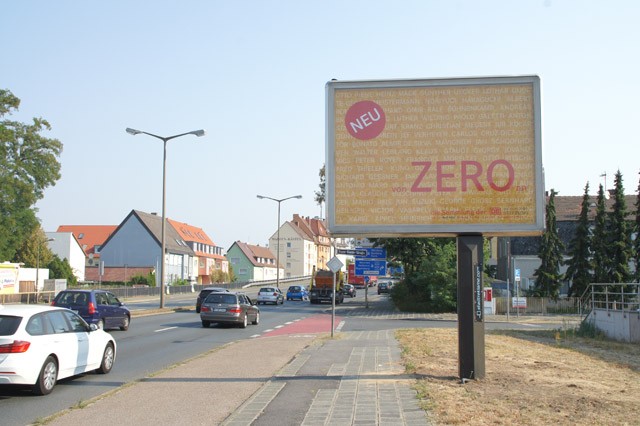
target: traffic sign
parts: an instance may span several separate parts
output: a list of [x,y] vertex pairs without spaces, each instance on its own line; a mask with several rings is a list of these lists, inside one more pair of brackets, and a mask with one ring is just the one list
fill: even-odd
[[356,256],[361,256],[363,257],[367,255],[367,251],[364,249],[337,249],[337,254],[347,255]]
[[387,257],[387,253],[385,248],[379,248],[381,247],[372,248],[369,247],[365,248],[356,248],[356,250],[364,251],[366,253],[359,256],[361,256],[368,259],[386,259]]
[[367,259],[362,259],[356,258],[355,263],[355,275],[360,276],[386,276],[386,260],[374,259],[371,260]]

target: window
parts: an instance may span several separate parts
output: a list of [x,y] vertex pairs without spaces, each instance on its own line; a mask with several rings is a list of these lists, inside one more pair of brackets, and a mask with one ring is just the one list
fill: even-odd
[[54,311],[46,314],[46,316],[50,321],[53,328],[53,333],[57,334],[62,333],[71,332],[72,330],[64,315],[64,311]]
[[287,242],[287,246],[286,244],[287,248],[291,248],[291,243],[289,242]]

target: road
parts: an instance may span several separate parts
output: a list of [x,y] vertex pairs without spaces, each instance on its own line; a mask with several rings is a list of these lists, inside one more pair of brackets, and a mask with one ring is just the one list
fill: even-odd
[[[0,387],[0,409],[3,426],[28,425],[67,408],[80,405],[85,401],[126,384],[230,342],[270,334],[298,332],[331,332],[331,326],[327,319],[331,310],[331,304],[312,305],[307,302],[288,301],[283,305],[261,305],[261,318],[259,326],[250,325],[245,329],[215,326],[206,329],[202,327],[199,316],[194,310],[196,294],[168,296],[165,301],[167,307],[185,309],[169,314],[142,316],[135,316],[128,331],[111,330],[118,346],[116,364],[109,375],[87,374],[59,382],[52,394],[44,397],[36,397],[25,391],[9,387]],[[454,315],[444,316],[425,314],[406,314],[394,312],[391,308],[387,295],[378,296],[373,288],[365,305],[364,292],[359,290],[357,298],[347,298],[344,303],[336,307],[336,327],[342,331],[366,331],[421,327],[458,327]],[[136,313],[158,307],[158,301],[153,299],[127,300],[127,305]],[[486,328],[530,328],[531,325],[497,323],[487,322]],[[306,318],[322,318],[324,321],[311,321],[301,322],[316,328],[311,330],[296,329],[297,321]]]

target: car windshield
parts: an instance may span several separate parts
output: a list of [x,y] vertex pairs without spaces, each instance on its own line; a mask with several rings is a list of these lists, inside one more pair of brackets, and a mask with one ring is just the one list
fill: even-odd
[[235,295],[231,294],[212,293],[205,299],[205,303],[229,304],[237,304],[237,299]]
[[0,336],[8,336],[13,335],[16,331],[21,321],[22,317],[5,315],[0,315]]
[[276,290],[272,288],[262,288],[261,287],[260,292],[273,292]]
[[301,288],[298,286],[293,286],[289,288],[289,291],[293,292],[297,292],[301,291]]

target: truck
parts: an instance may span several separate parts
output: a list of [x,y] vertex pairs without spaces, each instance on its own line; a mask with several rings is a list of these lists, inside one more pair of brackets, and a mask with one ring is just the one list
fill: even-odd
[[[333,291],[334,273],[326,270],[314,270],[312,276],[309,297],[310,303],[317,304],[324,302],[332,303]],[[335,303],[340,305],[344,300],[344,295],[343,291],[344,285],[344,277],[341,270],[335,273],[336,290],[335,299]]]
[[[357,288],[365,288],[366,286],[365,276],[357,276],[355,273],[355,263],[350,263],[348,266],[348,284],[352,284]],[[377,277],[368,277],[370,281],[369,282],[369,286],[375,285],[374,281],[376,281]]]

